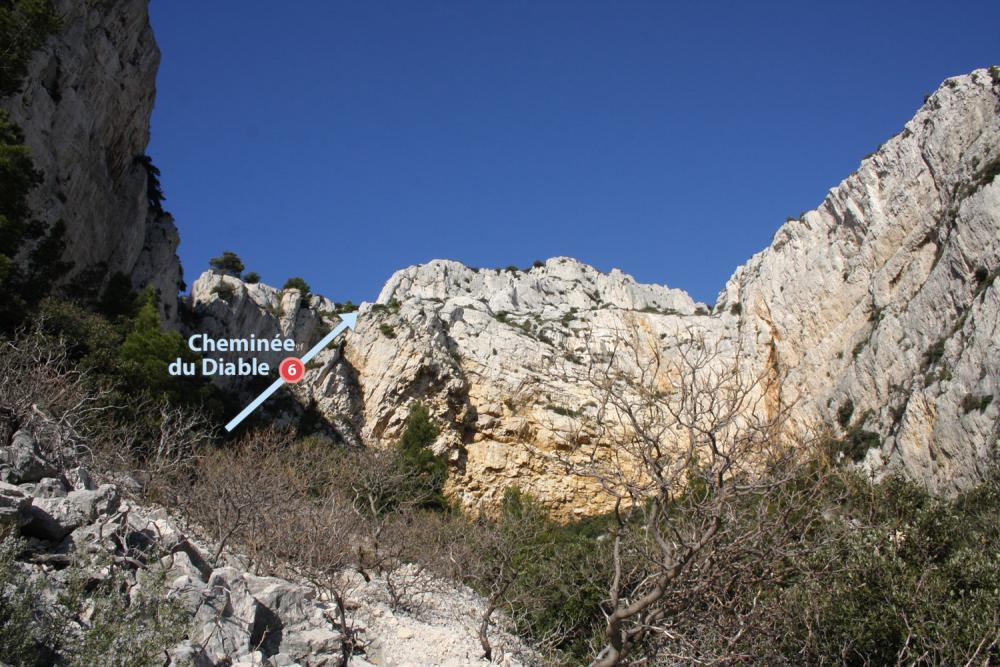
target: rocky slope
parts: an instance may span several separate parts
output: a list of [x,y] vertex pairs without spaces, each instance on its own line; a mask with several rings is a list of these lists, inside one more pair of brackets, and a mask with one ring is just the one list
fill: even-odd
[[[0,430],[0,564],[2,581],[32,582],[51,616],[76,584],[90,591],[113,576],[135,608],[156,599],[167,601],[173,613],[159,612],[183,625],[166,629],[181,640],[162,655],[164,666],[284,667],[338,665],[466,665],[483,664],[476,625],[485,603],[469,589],[423,574],[421,604],[406,614],[393,606],[383,578],[375,576],[366,581],[354,573],[345,573],[349,632],[356,640],[355,653],[344,661],[344,635],[334,603],[305,583],[254,574],[239,555],[224,554],[219,563],[211,564],[212,544],[194,536],[198,532],[162,507],[146,506],[124,495],[119,480],[99,478],[81,466],[62,469],[43,454],[54,447],[42,447],[29,430]],[[531,654],[520,641],[501,629],[494,629],[493,640],[506,665],[520,665]],[[85,613],[74,616],[60,632],[72,637],[93,627],[94,616]],[[12,533],[25,540],[13,548],[14,562],[2,560],[10,550]],[[119,660],[127,654],[128,638],[121,638]]]
[[774,361],[783,377],[782,400],[796,402],[799,421],[822,418],[832,422],[839,409],[853,407],[850,422],[880,434],[883,442],[877,458],[900,464],[909,475],[944,493],[978,482],[996,450],[1000,409],[1000,299],[996,280],[1000,262],[1000,104],[1000,67],[947,79],[900,132],[863,161],[858,171],[831,191],[819,208],[783,225],[770,247],[737,270],[718,299],[717,310],[741,309],[740,336],[758,346],[757,363],[774,347]]
[[[425,400],[445,427],[437,446],[451,461],[450,489],[466,508],[495,503],[507,486],[516,484],[545,500],[565,517],[609,509],[598,490],[566,476],[547,459],[576,419],[596,406],[592,392],[579,382],[580,370],[605,357],[624,332],[637,332],[668,359],[682,336],[701,336],[756,375],[779,379],[764,409],[793,405],[793,427],[803,432],[824,424],[842,432],[867,433],[867,463],[874,468],[898,466],[943,494],[976,483],[995,454],[1000,410],[997,271],[1000,259],[1000,70],[994,68],[947,80],[900,133],[877,150],[816,209],[780,227],[771,246],[734,272],[711,311],[679,290],[640,284],[616,270],[606,275],[569,258],[555,258],[525,271],[477,270],[451,261],[436,261],[395,273],[374,303],[362,306],[358,326],[343,349],[322,354],[296,391],[303,401],[315,401],[325,415],[373,446],[394,441],[413,400]],[[212,313],[210,329],[289,332],[289,316],[271,313],[258,295],[265,287],[236,285],[237,298],[225,304],[206,287],[219,277],[203,276],[191,300],[196,310]],[[306,318],[304,338],[314,337],[319,312]]]
[[151,286],[160,291],[165,317],[173,323],[176,317],[176,295],[183,276],[175,251],[180,240],[171,217],[149,204],[147,167],[141,161],[149,141],[150,120],[155,94],[155,79],[160,56],[148,18],[148,0],[55,0],[53,4],[61,19],[61,29],[32,58],[22,91],[0,101],[0,105],[23,131],[34,162],[45,178],[31,196],[32,211],[48,225],[64,220],[67,229],[65,259],[74,265],[69,280],[76,284],[99,285],[118,271],[130,277],[136,288]]

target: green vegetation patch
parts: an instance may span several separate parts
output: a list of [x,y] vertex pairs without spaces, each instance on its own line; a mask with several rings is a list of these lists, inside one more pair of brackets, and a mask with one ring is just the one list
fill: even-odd
[[0,97],[12,94],[19,90],[32,53],[43,45],[48,36],[58,31],[60,24],[59,18],[49,0],[7,0],[0,4],[0,42],[3,46],[0,55]]

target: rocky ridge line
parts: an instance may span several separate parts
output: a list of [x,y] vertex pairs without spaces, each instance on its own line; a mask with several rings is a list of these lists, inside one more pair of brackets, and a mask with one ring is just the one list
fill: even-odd
[[[695,334],[735,355],[749,372],[782,378],[770,405],[793,405],[793,427],[804,432],[823,423],[859,443],[867,465],[878,470],[898,468],[943,494],[976,484],[995,456],[1000,410],[997,271],[1000,266],[1000,70],[995,68],[948,79],[899,133],[862,162],[860,170],[832,190],[819,208],[783,225],[770,246],[734,272],[710,313],[680,290],[640,284],[617,270],[606,275],[569,258],[557,258],[527,270],[474,269],[443,259],[399,271],[387,282],[376,303],[361,306],[359,323],[343,349],[323,353],[296,392],[303,402],[313,401],[326,416],[370,445],[392,444],[413,401],[425,400],[444,427],[437,447],[451,462],[450,491],[468,509],[493,504],[514,483],[548,502],[560,515],[571,516],[608,510],[598,491],[566,476],[544,460],[576,415],[585,414],[593,398],[563,372],[598,360],[623,330],[637,327],[669,357],[682,337]],[[236,333],[240,322],[253,320],[271,332],[288,326],[244,301],[224,307],[205,289],[196,289],[190,298],[195,310],[212,308],[221,330]]]

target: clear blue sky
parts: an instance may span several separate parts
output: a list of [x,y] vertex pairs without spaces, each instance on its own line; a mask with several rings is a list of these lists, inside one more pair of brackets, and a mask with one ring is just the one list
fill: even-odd
[[474,266],[524,265],[556,255],[571,255],[605,270],[617,267],[643,281],[669,284],[710,303],[736,266],[767,245],[784,218],[813,208],[877,146],[897,131],[944,78],[1000,61],[1000,2],[733,2],[361,1],[153,0],[153,24],[163,53],[150,153],[162,172],[163,188],[182,235],[181,256],[189,284],[221,250],[234,250],[270,284],[296,274],[333,299],[373,300],[393,270],[435,258],[453,258]]

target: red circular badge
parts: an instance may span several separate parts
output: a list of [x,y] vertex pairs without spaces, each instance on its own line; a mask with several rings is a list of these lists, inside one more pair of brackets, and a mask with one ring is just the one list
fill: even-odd
[[304,376],[305,368],[301,360],[290,356],[281,362],[279,368],[279,373],[282,379],[288,383],[295,383],[301,381]]

